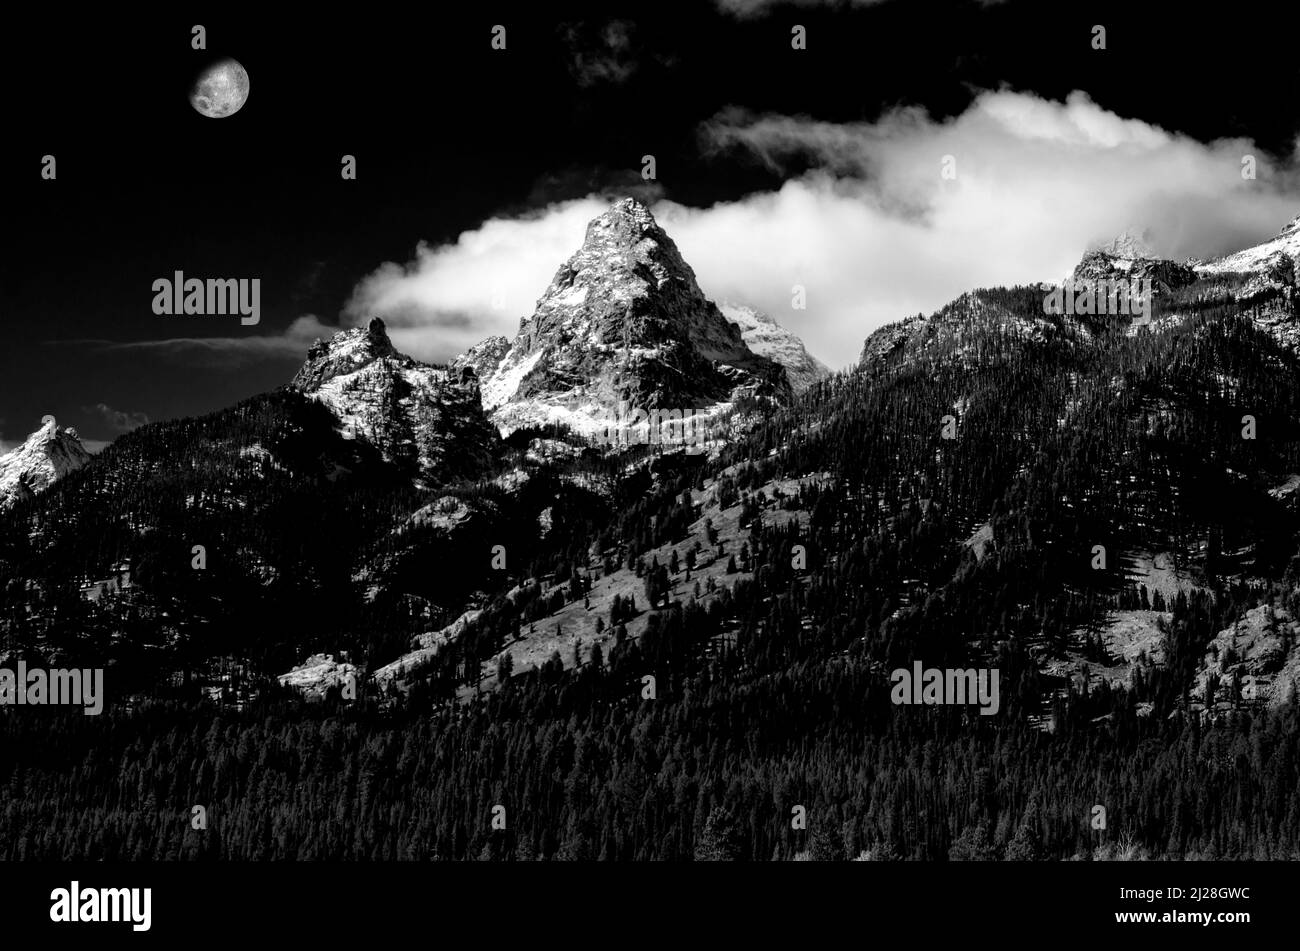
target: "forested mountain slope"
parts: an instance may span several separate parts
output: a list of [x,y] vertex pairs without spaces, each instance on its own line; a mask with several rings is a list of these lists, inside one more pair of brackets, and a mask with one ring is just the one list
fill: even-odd
[[[1300,857],[1300,762],[1293,695],[1300,611],[1300,359],[1279,331],[1300,321],[1290,284],[1235,294],[1216,273],[1162,292],[1149,327],[1044,314],[1042,288],[986,289],[872,337],[859,368],[813,384],[787,409],[768,407],[753,429],[706,453],[608,450],[558,430],[520,430],[505,441],[498,464],[478,477],[421,489],[395,459],[342,431],[326,405],[283,391],[204,420],[142,428],[1,521],[7,650],[62,657],[112,656],[129,684],[168,679],[194,652],[243,664],[242,706],[200,701],[199,683],[138,690],[135,708],[96,720],[5,718],[5,857],[494,858],[877,858]],[[999,710],[892,704],[888,671],[920,661],[930,667],[995,666],[1002,676]],[[268,678],[310,652],[346,649],[368,672],[351,695],[306,705]],[[140,569],[140,591],[107,604],[82,602],[69,581],[128,555]],[[198,839],[167,812],[208,802],[216,835]],[[208,575],[191,572],[189,547],[215,536]],[[1089,828],[1093,806],[1106,806],[1108,829]],[[504,831],[489,825],[496,804],[511,817]],[[807,830],[791,828],[793,807],[807,808]],[[356,820],[344,828],[329,819],[341,806]],[[1123,640],[1140,626],[1148,651]],[[52,817],[82,815],[75,831]]]

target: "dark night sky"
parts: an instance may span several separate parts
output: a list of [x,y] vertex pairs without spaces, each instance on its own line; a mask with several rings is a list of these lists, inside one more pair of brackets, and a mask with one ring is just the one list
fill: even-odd
[[[862,6],[770,7],[762,17],[735,17],[705,3],[634,8],[521,5],[485,4],[458,15],[439,3],[382,10],[370,6],[276,19],[265,4],[257,14],[76,15],[49,4],[9,24],[3,54],[22,92],[5,109],[5,251],[0,267],[0,440],[20,440],[48,412],[90,440],[111,440],[117,427],[95,404],[156,419],[203,413],[283,383],[300,361],[283,357],[233,365],[84,342],[275,333],[306,312],[332,324],[357,281],[385,260],[405,261],[419,241],[443,242],[489,217],[634,183],[643,152],[657,154],[664,195],[685,205],[703,206],[781,184],[753,159],[704,154],[699,124],[729,106],[841,122],[873,119],[892,105],[919,103],[938,118],[959,114],[980,89],[1012,88],[1058,99],[1080,88],[1105,108],[1205,140],[1242,134],[1283,155],[1300,131],[1300,83],[1293,29],[1257,6],[1203,17],[1184,4],[933,3],[895,0]],[[242,329],[236,319],[154,317],[151,282],[177,269],[193,276],[261,277],[262,324]],[[217,121],[198,116],[185,98],[195,70],[218,53],[236,57],[251,74],[251,97],[239,115]],[[620,80],[579,84],[573,66],[599,52],[601,27],[615,18],[627,21],[631,46],[610,63]],[[1092,23],[1108,24],[1109,56],[1092,56],[1086,41]],[[809,29],[808,55],[791,56],[788,30],[797,21]],[[341,181],[338,161],[344,152],[358,155],[359,181]],[[490,27],[507,25],[508,51],[490,50]],[[58,181],[40,180],[40,158],[57,156]],[[208,51],[190,49],[190,26],[207,27]]]

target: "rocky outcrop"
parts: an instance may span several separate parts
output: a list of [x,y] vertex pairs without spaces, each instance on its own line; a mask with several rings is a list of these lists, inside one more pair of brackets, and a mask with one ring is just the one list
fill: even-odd
[[483,410],[477,377],[472,371],[427,365],[394,350],[382,319],[373,318],[365,328],[342,331],[327,342],[318,341],[310,348],[306,362],[288,386],[323,402],[338,419],[345,437],[365,440],[378,449],[386,460],[411,467],[419,483],[429,488],[459,478],[477,478],[489,470],[502,450],[499,436]]
[[510,349],[510,340],[504,336],[496,335],[484,340],[453,360],[450,368],[456,373],[470,368],[479,380],[483,380],[495,372]]
[[10,507],[43,491],[55,482],[85,465],[91,458],[74,429],[59,427],[53,417],[47,417],[41,427],[34,432],[19,446],[0,457],[0,508]]
[[830,369],[810,354],[798,336],[783,327],[770,315],[741,304],[722,302],[719,307],[725,318],[741,330],[742,338],[751,351],[772,360],[783,367],[794,393],[801,393],[815,383],[832,375]]
[[[561,423],[582,434],[597,431],[622,403],[646,409],[681,409],[708,412],[724,410],[743,394],[784,403],[792,397],[790,384],[779,364],[750,350],[741,333],[702,292],[691,269],[643,203],[624,198],[589,224],[582,247],[561,267],[494,370],[482,380],[484,404],[504,432],[532,424]],[[490,340],[456,362],[471,364],[496,351]]]

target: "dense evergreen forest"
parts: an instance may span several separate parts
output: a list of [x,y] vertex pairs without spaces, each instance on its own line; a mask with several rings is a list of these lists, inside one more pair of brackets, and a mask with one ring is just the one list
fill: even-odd
[[[0,634],[9,657],[108,668],[115,706],[99,718],[34,711],[0,714],[0,853],[4,858],[369,859],[962,859],[1223,858],[1300,859],[1300,738],[1295,701],[1255,703],[1234,682],[1219,706],[1197,702],[1191,686],[1211,640],[1255,607],[1300,619],[1300,513],[1276,488],[1300,470],[1300,358],[1258,327],[1259,314],[1300,309],[1276,295],[1237,303],[1193,286],[1166,297],[1156,312],[1182,317],[1136,333],[1044,319],[1040,288],[980,290],[953,303],[898,346],[820,385],[709,459],[641,450],[615,460],[586,446],[558,461],[525,462],[530,439],[564,433],[515,433],[504,467],[528,468],[522,487],[489,480],[453,484],[431,497],[357,443],[341,440],[322,407],[281,391],[200,420],[153,425],[121,438],[91,465],[0,520]],[[609,614],[613,648],[498,673],[501,687],[478,692],[481,666],[564,605],[583,601],[593,579],[633,570],[645,588]],[[400,689],[361,682],[357,698],[304,703],[272,678],[313,650],[344,650],[373,670],[473,605],[482,613]],[[1109,614],[1143,607],[1161,614],[1164,660],[1137,665],[1127,684],[1080,685],[1043,665],[1070,652],[1113,665],[1100,633]],[[1001,711],[893,706],[886,673],[921,658],[928,666],[995,666],[1001,671]],[[1168,552],[1196,583],[1170,597],[1131,580],[1133,552]],[[141,583],[132,596],[87,603],[75,583],[129,557]],[[700,519],[739,506],[740,535],[686,545]],[[450,530],[410,517],[441,495],[470,512]],[[690,585],[697,556],[725,562],[724,582]],[[189,570],[194,544],[211,552],[207,571]],[[490,568],[495,544],[511,552],[507,571]],[[209,829],[191,829],[192,806],[208,809]],[[226,701],[199,699],[209,683],[226,685]],[[966,542],[985,523],[989,542],[981,553]],[[277,468],[262,466],[252,446],[272,449]],[[1095,805],[1107,810],[1104,830],[1090,824]],[[669,564],[646,555],[674,545]]]

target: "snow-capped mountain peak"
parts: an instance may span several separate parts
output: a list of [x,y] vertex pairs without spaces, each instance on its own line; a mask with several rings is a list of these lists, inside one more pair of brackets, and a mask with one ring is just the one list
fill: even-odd
[[24,443],[0,457],[0,507],[7,507],[44,490],[58,480],[86,464],[91,458],[73,428],[60,428],[53,417],[47,417],[40,428],[28,436]]
[[294,379],[292,385],[302,390],[314,390],[335,377],[356,372],[381,359],[390,358],[402,362],[414,364],[414,360],[397,353],[388,337],[385,324],[379,317],[371,319],[366,327],[340,331],[328,341],[317,339],[308,352],[307,360]]
[[1147,241],[1146,234],[1136,235],[1130,231],[1125,231],[1108,243],[1088,250],[1070,276],[1074,282],[1087,281],[1123,280],[1132,282],[1150,280],[1154,294],[1159,295],[1191,283],[1197,276],[1189,265],[1158,257]]
[[626,197],[589,222],[582,245],[560,268],[494,368],[497,350],[486,342],[456,361],[454,365],[482,365],[489,370],[482,383],[484,404],[504,432],[532,424],[562,423],[583,434],[600,429],[622,401],[641,408],[708,409],[726,406],[743,391],[788,400],[789,384],[778,365],[748,348],[740,332],[701,291],[694,273],[644,203]]
[[1130,230],[1125,230],[1109,242],[1094,249],[1102,252],[1114,258],[1131,261],[1144,260],[1156,260],[1158,257],[1149,243],[1146,232],[1135,234]]
[[308,352],[307,360],[288,386],[324,403],[340,422],[345,437],[362,439],[375,446],[388,461],[413,465],[421,485],[434,485],[452,478],[478,476],[497,454],[500,439],[483,412],[477,376],[463,368],[432,367],[394,349],[383,321],[376,316],[365,327],[340,331],[328,342],[317,340]]
[[784,367],[794,393],[800,393],[818,381],[831,375],[829,368],[810,354],[799,337],[779,324],[772,316],[743,304],[723,300],[718,305],[725,318],[740,329],[745,343],[754,353],[767,357]]

